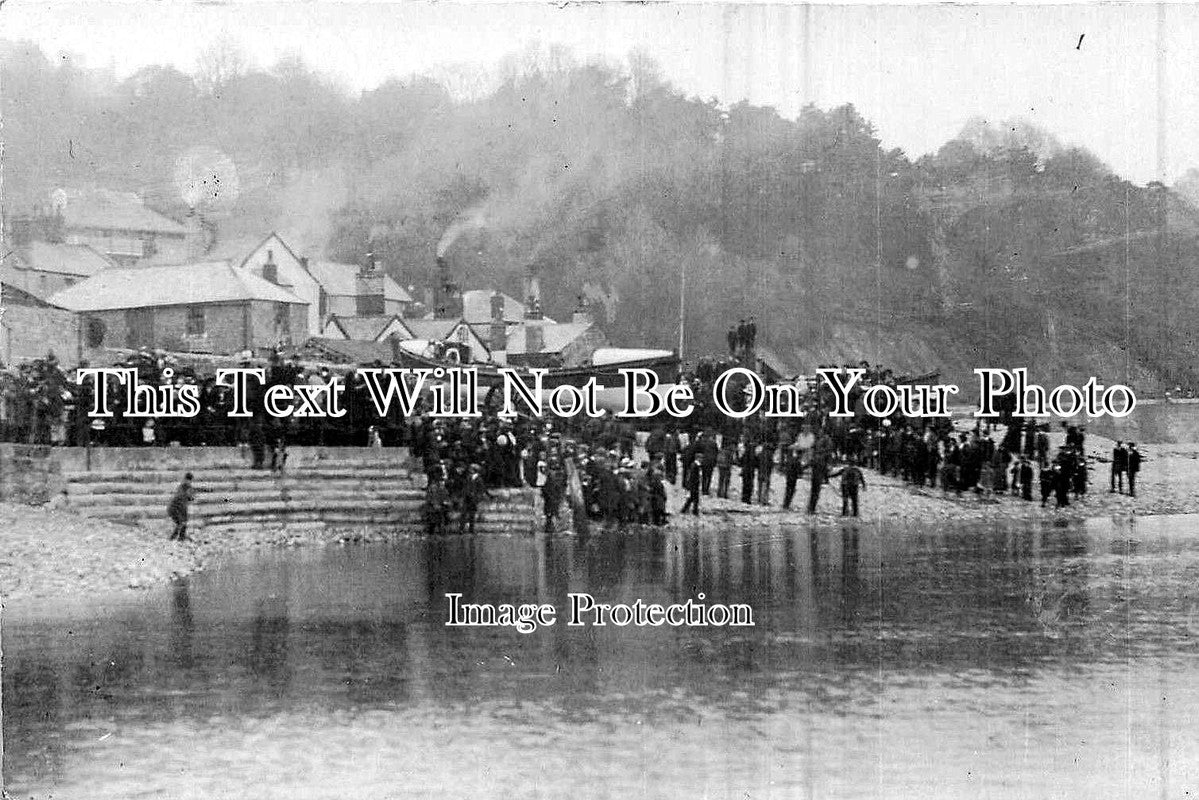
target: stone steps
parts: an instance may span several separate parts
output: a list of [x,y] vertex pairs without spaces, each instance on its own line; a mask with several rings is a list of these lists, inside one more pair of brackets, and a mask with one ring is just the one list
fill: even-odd
[[[230,503],[255,502],[291,502],[313,495],[312,487],[297,486],[277,489],[210,490],[198,487],[191,507],[193,510],[209,506],[218,506]],[[165,487],[158,491],[131,491],[98,493],[68,493],[68,505],[91,508],[118,507],[122,505],[159,505],[164,508],[174,494],[175,486]],[[423,500],[424,490],[412,488],[397,488],[370,484],[352,488],[320,488],[315,495],[332,501],[380,500],[387,501]]]
[[[63,473],[67,507],[86,516],[126,523],[170,527],[165,509],[184,472],[192,471],[195,500],[191,505],[189,522],[196,530],[249,534],[269,528],[324,533],[356,529],[369,535],[370,529],[421,531],[424,526],[424,477],[415,461],[331,460],[316,464],[308,464],[279,473],[250,469],[242,462],[173,469],[126,469],[103,471],[67,471]],[[482,505],[476,531],[484,533],[527,531],[540,523],[539,501],[535,490],[496,489]]]

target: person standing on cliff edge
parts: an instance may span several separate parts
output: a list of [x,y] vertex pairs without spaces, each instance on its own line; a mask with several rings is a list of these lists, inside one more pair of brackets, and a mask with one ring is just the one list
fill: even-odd
[[188,471],[174,493],[168,505],[168,515],[174,524],[174,530],[169,540],[187,541],[186,535],[190,504],[194,499],[194,492],[192,486],[193,475]]

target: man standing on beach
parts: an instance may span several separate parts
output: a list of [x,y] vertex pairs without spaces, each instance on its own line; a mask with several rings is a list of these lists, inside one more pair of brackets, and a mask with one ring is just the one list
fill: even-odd
[[[483,477],[480,464],[472,463],[462,487],[462,501],[459,522],[459,533],[465,533],[474,534],[478,517],[479,506],[482,499],[491,496]],[[547,503],[547,523],[549,515]]]
[[174,530],[169,540],[185,541],[189,514],[189,507],[194,498],[192,486],[193,475],[188,471],[174,493],[168,505],[168,515],[174,524]]
[[1032,465],[1028,457],[1022,455],[1019,462],[1019,473],[1018,475],[1022,498],[1026,501],[1031,501],[1033,497],[1032,493],[1033,473]]
[[700,496],[702,480],[700,463],[693,459],[687,466],[683,478],[683,488],[689,492],[688,497],[680,511],[680,515],[686,515],[689,511],[695,516],[699,516]]
[[1120,493],[1123,493],[1124,487],[1124,475],[1128,468],[1129,460],[1129,451],[1124,446],[1122,441],[1117,441],[1112,453],[1110,493],[1115,493],[1118,489]]
[[839,473],[841,477],[842,511],[842,516],[848,516],[851,506],[853,517],[859,516],[859,490],[866,489],[866,483],[862,473],[852,459]]
[[1129,491],[1129,496],[1136,497],[1136,478],[1140,470],[1142,457],[1135,444],[1130,442],[1128,448],[1128,462],[1127,467]]

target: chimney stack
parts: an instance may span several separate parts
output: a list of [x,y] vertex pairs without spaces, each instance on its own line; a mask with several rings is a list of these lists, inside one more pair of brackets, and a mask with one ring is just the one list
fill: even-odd
[[208,238],[202,217],[193,207],[188,213],[184,221],[184,248],[187,262],[195,262],[201,260],[208,251]]
[[497,291],[490,296],[490,312],[489,348],[493,353],[507,350],[507,344],[506,323],[504,317],[504,296]]
[[538,274],[533,266],[529,265],[526,269],[525,284],[525,308],[523,325],[525,333],[525,356],[534,356],[542,351],[544,344],[543,316],[540,301],[540,290]]
[[267,259],[262,268],[262,277],[271,283],[278,284],[278,267],[273,257],[273,250],[268,249]]
[[361,316],[380,316],[385,315],[384,275],[374,254],[369,253],[364,264],[360,269],[356,281],[356,315]]
[[462,316],[462,301],[460,289],[452,280],[448,263],[445,257],[438,255],[436,259],[437,271],[434,304],[434,319],[455,319]]
[[526,267],[525,282],[525,296],[524,301],[526,306],[525,319],[541,319],[540,286],[538,273],[535,267],[531,264]]
[[572,322],[576,324],[590,325],[594,324],[594,319],[592,315],[590,305],[583,295],[579,295],[577,299],[577,304],[572,315]]

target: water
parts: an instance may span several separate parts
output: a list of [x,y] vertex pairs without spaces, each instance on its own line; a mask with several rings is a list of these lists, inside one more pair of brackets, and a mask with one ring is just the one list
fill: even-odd
[[[891,798],[1029,798],[1194,797],[1199,790],[1198,538],[1194,518],[1178,517],[1043,528],[973,527],[808,531],[652,532],[619,538],[460,538],[380,546],[259,552],[243,556],[183,583],[85,604],[10,607],[4,627],[5,776],[13,796],[68,798]],[[561,624],[524,636],[511,629],[447,629],[445,591],[479,602],[556,602],[572,591],[587,591],[604,601],[674,602],[704,592],[711,601],[750,603],[757,625],[753,629],[569,628]]]

